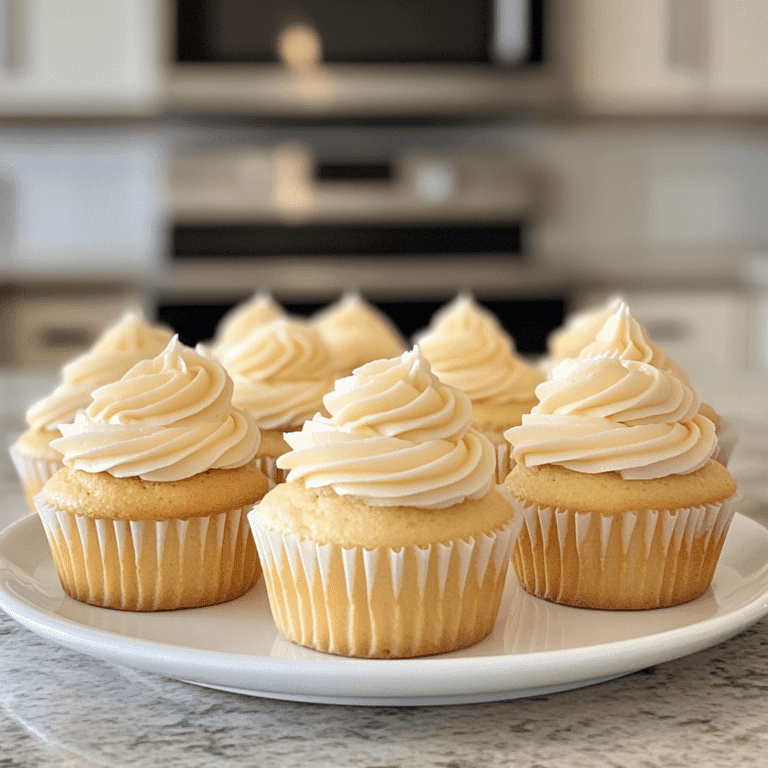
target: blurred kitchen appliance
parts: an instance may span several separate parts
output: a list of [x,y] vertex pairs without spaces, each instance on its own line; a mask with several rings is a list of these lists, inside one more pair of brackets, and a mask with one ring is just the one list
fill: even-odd
[[[172,324],[188,343],[208,339],[218,319],[231,305],[260,289],[304,315],[337,298],[345,290],[357,290],[386,311],[406,337],[423,327],[438,306],[464,290],[493,305],[517,329],[525,328],[524,347],[540,352],[546,331],[561,322],[565,305],[555,276],[545,276],[531,267],[528,244],[530,229],[542,207],[544,181],[538,171],[503,151],[405,149],[389,157],[323,158],[308,144],[290,143],[269,147],[187,151],[174,156],[171,166],[171,212],[168,275],[157,301],[160,319]],[[526,303],[527,311],[514,312],[512,305]]]
[[516,107],[552,107],[561,104],[565,90],[561,26],[562,4],[536,0],[355,0],[292,0],[283,4],[263,0],[171,0],[167,7],[167,101],[173,109],[239,112],[271,117],[304,118],[381,118],[469,116],[510,113]]

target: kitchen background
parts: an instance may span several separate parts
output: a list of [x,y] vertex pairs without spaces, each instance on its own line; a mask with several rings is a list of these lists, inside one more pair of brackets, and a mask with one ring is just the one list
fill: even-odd
[[[526,31],[505,63],[377,67],[365,62],[337,65],[285,51],[281,64],[238,63],[231,51],[200,65],[179,60],[179,19],[190,25],[190,3],[161,0],[0,0],[0,365],[56,366],[92,342],[99,330],[130,306],[141,306],[149,317],[173,324],[188,342],[206,337],[224,309],[262,289],[296,311],[310,312],[354,288],[390,312],[406,334],[424,325],[435,308],[465,289],[496,310],[524,353],[542,353],[546,332],[577,308],[620,291],[660,345],[683,364],[768,369],[768,56],[768,2],[756,0],[499,0],[489,26],[497,38],[506,12]],[[197,17],[196,33],[212,47],[226,20]]]

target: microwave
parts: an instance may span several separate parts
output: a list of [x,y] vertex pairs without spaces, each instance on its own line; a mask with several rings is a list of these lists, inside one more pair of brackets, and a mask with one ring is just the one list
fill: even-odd
[[173,0],[167,4],[165,100],[171,110],[191,112],[224,112],[270,118],[346,119],[463,118],[509,115],[518,110],[557,109],[565,95],[561,16],[566,5],[545,0],[285,0]]

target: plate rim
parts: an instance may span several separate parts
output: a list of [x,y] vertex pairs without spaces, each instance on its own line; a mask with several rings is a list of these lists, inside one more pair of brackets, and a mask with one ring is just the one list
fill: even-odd
[[[111,629],[100,629],[48,610],[6,590],[4,578],[0,578],[0,608],[18,623],[45,638],[77,652],[198,685],[250,695],[321,703],[391,705],[470,703],[537,695],[541,689],[566,690],[616,677],[691,654],[724,641],[768,615],[768,588],[724,615],[717,615],[650,635],[572,648],[474,656],[442,655],[410,659],[355,659],[332,657],[336,693],[327,695],[314,691],[296,692],[295,680],[301,679],[303,688],[329,679],[328,658],[294,659],[191,647],[163,641],[130,637]],[[360,694],[361,671],[368,684],[389,682],[418,670],[421,682],[440,692],[426,695],[421,691]],[[221,674],[233,672],[246,673],[249,680],[272,675],[271,685],[242,687],[224,683]],[[7,538],[40,522],[33,512],[0,531],[0,553]],[[566,662],[569,668],[586,666],[592,673],[562,676],[536,684],[535,677],[561,670]],[[768,529],[737,511],[732,524],[758,532],[768,544]],[[510,670],[533,684],[510,686]],[[756,580],[768,567],[768,562],[751,577]],[[398,676],[386,673],[396,667]],[[648,637],[656,640],[649,649]],[[45,536],[40,523],[38,533]]]

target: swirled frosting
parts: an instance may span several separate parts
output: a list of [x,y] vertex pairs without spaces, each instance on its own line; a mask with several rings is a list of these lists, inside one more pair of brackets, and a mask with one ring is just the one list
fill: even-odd
[[283,318],[255,328],[241,341],[225,349],[219,349],[218,358],[234,381],[233,403],[248,412],[262,429],[288,428],[298,426],[321,409],[323,396],[333,388],[333,376],[330,366],[328,350],[318,331],[302,320]]
[[254,328],[286,316],[282,307],[266,292],[257,292],[249,300],[237,305],[220,320],[214,341],[214,353],[218,355],[221,350],[236,343],[247,336],[250,331]]
[[591,307],[580,312],[573,313],[562,327],[554,330],[550,335],[547,341],[547,345],[552,358],[557,361],[573,357],[578,357],[583,348],[593,341],[608,319],[613,316],[623,301],[620,296],[613,296],[604,304],[597,307]]
[[232,382],[222,366],[200,348],[194,350],[181,344],[174,336],[163,352],[153,359],[140,361],[119,380],[103,386],[93,392],[91,404],[77,415],[73,423],[59,425],[63,436],[52,441],[52,446],[61,452],[65,466],[92,473],[105,471],[116,477],[136,477],[150,481],[171,481],[184,479],[211,469],[228,469],[242,466],[252,460],[259,447],[260,433],[251,418],[231,406]]
[[303,480],[308,488],[330,487],[338,494],[360,496],[376,506],[409,506],[439,508],[451,506],[467,498],[478,498],[488,492],[497,462],[489,440],[470,427],[471,403],[464,393],[443,383],[432,373],[429,363],[417,347],[397,358],[374,361],[358,368],[352,376],[337,380],[334,391],[325,395],[324,402],[330,416],[318,415],[304,423],[302,430],[284,435],[292,450],[277,459],[278,467],[290,470],[287,482]]
[[75,358],[62,368],[62,382],[51,394],[34,404],[26,413],[27,424],[34,429],[56,432],[60,423],[72,422],[78,410],[88,407],[91,400],[91,393],[100,386],[117,380],[140,360],[154,357],[163,351],[173,335],[167,328],[149,326],[140,315],[131,312],[105,331],[88,352]]
[[465,392],[472,402],[484,402],[500,405],[533,400],[535,387],[545,378],[543,373],[517,356],[513,342],[492,314],[481,307],[469,296],[461,295],[435,315],[430,328],[416,337],[416,342],[440,380]]
[[346,292],[340,300],[313,316],[311,322],[320,332],[329,350],[332,368],[340,374],[346,375],[359,366],[374,360],[390,358],[402,354],[405,350],[405,345],[386,317],[370,304],[357,292]]
[[525,466],[554,464],[585,473],[617,472],[625,479],[648,479],[693,472],[705,464],[715,451],[716,441],[713,422],[698,413],[699,401],[692,389],[672,372],[659,369],[647,362],[623,360],[618,356],[602,356],[564,360],[553,369],[550,380],[537,387],[538,405],[522,419],[522,425],[506,430],[505,437],[513,446],[512,454],[515,461]]
[[583,348],[578,356],[584,358],[605,355],[617,356],[620,360],[644,362],[666,371],[672,372],[685,382],[689,383],[688,377],[682,368],[665,354],[663,350],[651,341],[641,323],[633,317],[626,302],[620,299],[616,303],[614,310],[598,332],[594,340]]

